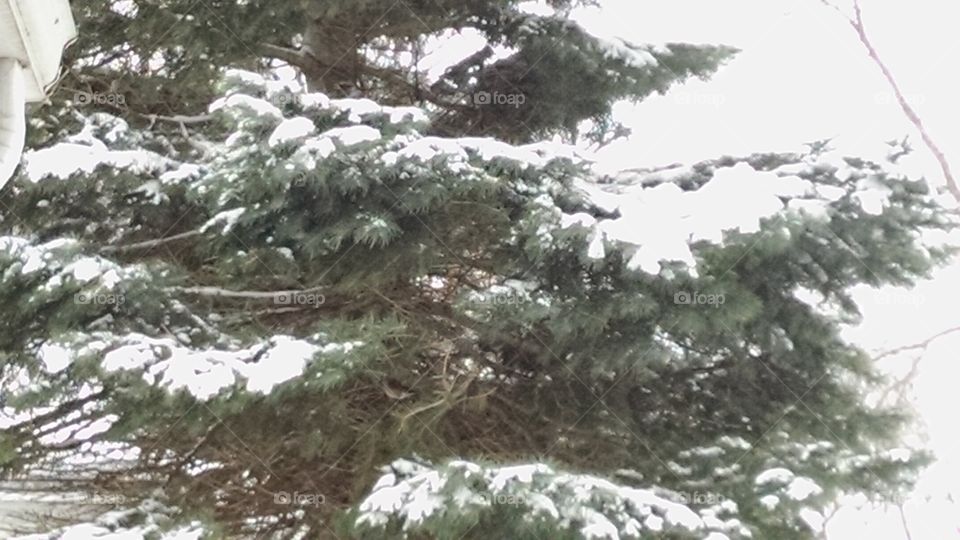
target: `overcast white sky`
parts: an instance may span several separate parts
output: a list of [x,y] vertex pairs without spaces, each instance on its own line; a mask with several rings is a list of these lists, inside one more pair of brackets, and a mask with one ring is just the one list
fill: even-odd
[[[835,146],[854,155],[875,154],[884,141],[910,134],[916,148],[911,168],[940,183],[939,169],[898,107],[889,88],[846,22],[818,0],[604,0],[602,8],[580,11],[577,19],[597,34],[622,37],[636,43],[663,42],[724,43],[744,50],[709,82],[693,81],[637,106],[621,106],[616,113],[635,131],[632,137],[603,149],[599,157],[604,166],[614,169],[696,161],[724,154],[801,150],[802,143],[835,136]],[[874,43],[956,169],[960,163],[960,127],[957,100],[960,95],[960,78],[956,74],[960,52],[960,3],[955,0],[862,0],[865,20]],[[922,416],[926,440],[941,460],[925,473],[915,497],[905,507],[913,540],[960,538],[960,506],[951,500],[960,496],[960,437],[955,411],[960,411],[960,393],[954,389],[960,377],[955,351],[960,350],[960,332],[934,342],[924,355],[914,395]],[[858,296],[866,313],[864,323],[847,331],[848,338],[873,352],[919,341],[960,323],[960,312],[956,305],[960,283],[959,265],[942,271],[912,291],[860,289]],[[898,513],[847,509],[831,520],[830,538],[906,539]],[[910,367],[910,355],[889,360],[885,368],[901,371]],[[834,0],[849,12],[851,0]]]

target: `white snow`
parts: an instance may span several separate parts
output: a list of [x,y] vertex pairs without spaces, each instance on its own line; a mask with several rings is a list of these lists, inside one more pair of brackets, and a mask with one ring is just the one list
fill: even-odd
[[887,457],[892,460],[903,463],[909,462],[913,455],[912,449],[904,448],[898,448],[887,451]]
[[[694,271],[696,265],[690,244],[703,241],[721,245],[726,232],[755,233],[760,230],[762,221],[789,209],[811,218],[820,219],[827,217],[829,200],[825,200],[811,182],[792,175],[780,175],[756,170],[746,162],[738,162],[734,166],[717,168],[712,179],[696,190],[685,191],[674,183],[666,182],[651,186],[638,184],[622,188],[620,192],[612,192],[584,183],[577,184],[593,203],[609,212],[619,211],[620,218],[599,220],[597,226],[608,240],[621,243],[632,250],[628,265],[632,269],[638,269],[651,274],[658,274],[664,261],[682,262]],[[561,228],[592,225],[592,217],[582,214],[560,216]],[[835,200],[838,194],[827,190],[827,195]],[[596,242],[596,232],[590,242]]]
[[[648,47],[642,47],[631,43],[621,38],[616,37],[609,39],[605,39],[594,36],[602,48],[608,56],[622,60],[628,65],[635,68],[653,68],[658,66],[658,61],[651,53]],[[657,52],[660,53],[665,52],[663,49]]]
[[382,137],[380,131],[373,127],[361,125],[336,128],[333,128],[321,134],[321,137],[325,138],[338,140],[342,144],[346,146],[351,146],[365,142],[371,142],[379,140]]
[[257,118],[273,121],[279,121],[283,119],[283,115],[280,109],[268,101],[248,95],[238,93],[223,98],[219,98],[210,105],[209,112],[214,113],[222,110],[236,115],[242,111],[253,114]]
[[270,393],[277,386],[302,375],[308,363],[319,355],[350,352],[360,342],[330,343],[321,346],[312,342],[283,335],[274,336],[267,343],[234,350],[203,349],[197,350],[184,347],[174,340],[165,338],[153,338],[138,334],[130,334],[120,343],[110,347],[101,364],[105,371],[142,371],[145,382],[166,388],[172,391],[185,390],[200,400],[207,400],[242,379],[246,381],[246,391],[262,394]]
[[296,117],[283,120],[274,130],[268,138],[268,144],[271,148],[312,135],[316,132],[316,126],[310,119],[303,117]]
[[[552,145],[534,144],[522,146],[515,146],[490,138],[467,137],[461,138],[446,138],[429,136],[416,139],[407,144],[393,156],[386,158],[394,162],[397,157],[425,162],[440,156],[444,157],[449,166],[466,163],[472,155],[486,162],[502,159],[508,160],[525,167],[541,167],[558,158],[579,159],[574,148],[563,145]],[[561,156],[552,152],[552,148],[562,150]]]
[[74,174],[81,173],[89,174],[102,165],[128,169],[141,174],[165,169],[171,161],[157,154],[142,150],[110,150],[101,141],[93,141],[93,144],[82,144],[65,142],[46,148],[27,152],[24,157],[26,174],[31,181],[36,182],[48,177],[66,179]]
[[232,231],[238,222],[240,218],[246,212],[246,208],[241,207],[233,209],[222,211],[209,220],[201,227],[201,231],[205,232],[219,225],[223,226],[222,234],[226,234]]
[[271,392],[278,385],[301,375],[307,364],[320,350],[318,346],[286,336],[279,336],[272,339],[272,346],[260,361],[246,367],[244,374],[247,379],[247,390],[251,392],[266,394]]
[[39,348],[38,356],[43,366],[45,372],[49,374],[55,374],[61,371],[67,367],[72,363],[72,356],[70,350],[60,345],[50,343],[46,343]]
[[770,483],[778,483],[785,484],[793,479],[795,475],[792,471],[784,468],[773,468],[765,471],[758,475],[755,479],[755,483],[758,485],[762,485]]
[[786,490],[787,496],[794,500],[801,501],[813,496],[817,495],[823,492],[822,488],[812,480],[806,477],[797,477],[791,481]]
[[298,94],[298,101],[301,107],[307,110],[313,109],[320,110],[324,110],[331,107],[331,99],[325,94],[317,92],[312,93],[306,93]]
[[180,165],[176,169],[166,172],[160,176],[160,181],[165,184],[170,183],[176,183],[188,179],[200,177],[201,171],[201,167],[194,164],[185,163]]
[[355,123],[361,122],[364,116],[382,113],[383,108],[376,102],[366,98],[362,99],[344,98],[346,99],[336,99],[330,100],[329,105],[332,108],[347,113],[349,121]]
[[865,212],[872,215],[878,215],[882,214],[885,204],[888,199],[888,194],[880,190],[866,190],[855,193],[854,197],[859,203]]
[[[553,518],[560,527],[576,527],[584,538],[620,538],[622,533],[642,536],[669,530],[701,531],[705,534],[713,532],[716,539],[727,538],[722,532],[736,531],[741,534],[747,534],[738,519],[723,521],[715,518],[721,507],[704,508],[702,517],[686,506],[657,495],[651,490],[620,486],[602,478],[556,471],[546,464],[534,463],[487,468],[461,460],[451,462],[442,470],[404,460],[399,460],[386,468],[370,493],[361,504],[357,523],[372,527],[384,527],[392,520],[399,521],[407,531],[436,511],[450,512],[451,506],[470,512],[492,504],[502,496],[526,507],[527,514]],[[449,494],[443,491],[451,474],[468,480],[466,486],[472,486],[473,495],[460,488]],[[725,505],[723,511],[736,513],[735,505]]]

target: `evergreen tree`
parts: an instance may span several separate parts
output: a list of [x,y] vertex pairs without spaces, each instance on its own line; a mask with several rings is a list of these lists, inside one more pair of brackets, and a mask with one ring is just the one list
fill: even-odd
[[[53,105],[34,115],[26,163],[0,199],[0,382],[0,466],[8,476],[83,497],[103,514],[37,538],[94,538],[122,531],[134,538],[488,538],[811,538],[804,516],[851,492],[890,500],[906,489],[927,456],[897,448],[904,411],[868,408],[864,396],[880,380],[864,353],[839,337],[839,326],[859,316],[848,290],[855,284],[909,284],[946,259],[948,250],[922,244],[921,233],[954,227],[921,180],[906,178],[891,165],[841,157],[819,145],[806,154],[765,154],[717,159],[685,167],[601,177],[575,150],[550,138],[607,140],[618,131],[610,112],[616,99],[642,99],[688,77],[710,75],[734,51],[715,46],[614,44],[592,36],[569,19],[570,2],[554,2],[555,15],[527,14],[515,1],[335,2],[165,2],[89,0],[74,5],[84,37],[72,52],[72,68]],[[417,60],[430,38],[470,28],[490,43],[431,81]],[[272,58],[298,66],[308,87],[276,79]],[[93,95],[124,96],[95,106],[76,102],[78,88]],[[485,103],[495,93],[522,97],[524,103]]]

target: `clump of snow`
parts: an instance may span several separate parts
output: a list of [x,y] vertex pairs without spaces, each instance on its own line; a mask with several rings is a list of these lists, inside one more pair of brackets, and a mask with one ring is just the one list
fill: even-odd
[[785,484],[793,479],[795,475],[792,471],[784,468],[773,468],[764,471],[755,478],[755,483],[758,485],[763,485],[771,483],[776,483]]
[[172,161],[158,154],[143,150],[111,150],[101,141],[95,140],[90,144],[84,144],[65,142],[46,148],[27,152],[24,157],[26,174],[31,181],[36,182],[48,177],[60,179],[66,179],[75,174],[82,173],[91,174],[101,165],[130,170],[135,173],[140,174],[163,170],[169,167]]
[[320,352],[321,348],[314,344],[292,338],[288,336],[279,336],[272,339],[272,346],[262,357],[259,361],[246,366],[244,374],[247,379],[247,390],[254,393],[268,394],[278,385],[301,375],[305,369],[308,361]]
[[360,99],[346,98],[344,99],[336,99],[330,100],[329,105],[332,108],[347,113],[349,121],[355,123],[361,122],[364,116],[372,115],[381,113],[383,109],[379,104],[372,100],[368,99]]
[[283,119],[283,115],[280,109],[265,99],[257,98],[246,94],[238,93],[215,100],[209,107],[209,112],[214,113],[214,112],[223,111],[231,114],[243,116],[250,114],[258,118],[273,121],[279,121]]
[[787,487],[786,492],[787,496],[794,500],[801,501],[820,494],[823,492],[822,488],[811,479],[804,477],[798,477],[793,479]]
[[[755,483],[759,486],[774,486],[778,487],[782,490],[784,495],[793,500],[801,501],[820,494],[823,492],[822,488],[809,478],[801,476],[797,476],[791,471],[785,468],[779,467],[770,469],[764,471],[755,478]],[[772,505],[773,499],[767,498],[767,503]]]
[[652,490],[622,486],[598,477],[557,471],[542,462],[499,467],[486,467],[461,460],[453,461],[440,469],[400,459],[387,468],[359,507],[358,526],[377,528],[386,527],[391,521],[400,523],[407,532],[441,512],[447,517],[455,510],[473,513],[503,501],[523,506],[531,520],[551,520],[560,528],[576,527],[585,538],[618,538],[623,534],[639,537],[661,532],[694,531],[707,535],[735,531],[742,534],[745,530],[737,519],[722,521],[716,517],[718,511],[735,512],[735,507],[710,508],[701,515],[685,505],[660,496]]
[[153,338],[139,334],[130,334],[119,343],[112,346],[104,356],[101,365],[106,372],[127,371],[142,371],[144,382],[174,391],[185,390],[200,400],[207,400],[242,379],[246,380],[246,389],[253,393],[268,394],[277,386],[302,375],[308,364],[319,355],[349,351],[360,344],[354,342],[320,345],[309,341],[281,335],[272,337],[267,343],[235,350],[202,349],[198,350],[185,347],[175,340],[167,338]]
[[[759,232],[765,220],[786,212],[796,213],[801,219],[828,220],[832,215],[831,205],[847,195],[848,191],[841,187],[815,183],[798,175],[822,170],[821,164],[804,163],[797,167],[782,166],[772,171],[761,171],[743,160],[713,168],[711,178],[694,189],[684,188],[673,179],[690,178],[691,168],[674,168],[633,175],[634,185],[605,188],[585,182],[576,183],[586,198],[599,208],[618,217],[596,221],[586,214],[560,215],[559,224],[563,229],[576,226],[597,228],[591,234],[589,251],[593,256],[600,253],[599,237],[622,244],[628,252],[630,268],[652,274],[658,274],[665,262],[679,262],[696,271],[691,245],[701,241],[721,245],[727,233],[753,234]],[[889,203],[890,190],[876,179],[868,178],[859,182],[852,194],[867,213],[877,214]]]
[[889,198],[892,192],[890,188],[878,182],[876,178],[869,177],[858,182],[858,190],[853,196],[858,202],[863,210],[870,215],[878,215],[882,214],[885,207],[889,206]]
[[205,232],[216,226],[223,226],[222,234],[229,234],[246,211],[245,207],[238,208],[222,211],[210,219],[201,227],[201,231]]
[[[513,162],[524,167],[540,168],[557,158],[579,159],[575,149],[559,145],[547,146],[536,144],[516,146],[489,138],[468,137],[460,138],[422,137],[405,144],[403,148],[388,158],[392,165],[398,158],[426,162],[442,156],[449,165],[466,164],[472,155],[485,162],[501,159]],[[554,153],[552,149],[559,149],[561,154]]]
[[346,146],[351,146],[365,142],[371,142],[378,141],[381,137],[380,131],[373,127],[361,125],[336,128],[333,128],[321,134],[321,138],[334,139]]
[[[623,39],[614,37],[609,39],[596,38],[601,47],[609,57],[620,59],[630,66],[638,69],[653,68],[657,67],[659,64],[657,60],[647,47],[643,47],[635,45]],[[662,48],[658,52],[663,53]]]
[[72,363],[72,356],[70,350],[60,345],[49,343],[45,343],[40,348],[38,352],[38,357],[45,372],[49,374],[55,374],[63,370]]
[[268,144],[271,148],[309,136],[316,132],[316,127],[310,119],[303,117],[294,117],[282,121],[274,130],[268,138]]
[[155,501],[147,499],[136,508],[113,510],[104,513],[87,522],[66,526],[47,533],[12,536],[9,540],[200,540],[207,537],[209,533],[199,521],[170,529],[164,525],[168,523],[170,511]]
[[317,92],[313,92],[309,93],[303,93],[297,94],[297,101],[302,109],[307,110],[325,110],[330,108],[331,104],[331,99],[325,94]]
[[180,182],[180,181],[199,177],[201,173],[201,167],[197,165],[185,163],[180,165],[175,169],[162,174],[160,178],[161,183],[167,184]]

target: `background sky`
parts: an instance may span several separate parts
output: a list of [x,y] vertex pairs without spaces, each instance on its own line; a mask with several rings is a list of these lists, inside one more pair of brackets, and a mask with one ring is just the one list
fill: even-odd
[[[834,147],[852,155],[873,156],[884,149],[883,142],[909,134],[916,149],[907,167],[942,186],[940,169],[901,110],[886,82],[843,17],[817,0],[603,0],[601,7],[581,10],[576,17],[594,33],[608,37],[618,36],[637,43],[680,42],[729,44],[743,51],[709,82],[692,81],[636,106],[625,104],[616,109],[620,119],[633,129],[634,135],[600,150],[598,158],[604,168],[617,169],[693,162],[726,154],[741,155],[764,151],[800,151],[804,142],[834,137]],[[955,0],[862,0],[864,19],[875,46],[898,79],[900,86],[956,169],[960,168],[960,124],[958,117],[960,34],[960,3]],[[911,397],[921,416],[913,442],[932,447],[940,460],[924,473],[916,492],[904,507],[913,540],[960,538],[960,393],[955,388],[960,378],[957,353],[960,349],[960,332],[935,340],[927,349],[886,359],[881,366],[892,373],[906,373],[916,356],[923,356]],[[960,265],[953,265],[912,290],[860,288],[856,295],[864,311],[863,324],[847,329],[846,336],[869,351],[882,351],[922,341],[948,328],[960,327]],[[898,512],[861,506],[850,500],[828,525],[830,539],[859,538],[906,539]],[[840,8],[852,13],[850,0],[834,0]]]

